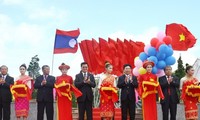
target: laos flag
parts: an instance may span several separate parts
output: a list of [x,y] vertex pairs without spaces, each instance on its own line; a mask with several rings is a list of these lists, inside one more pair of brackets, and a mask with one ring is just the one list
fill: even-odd
[[69,53],[76,53],[78,48],[78,44],[77,39],[80,33],[79,29],[70,31],[65,31],[56,29],[56,33],[54,47],[54,52],[52,53],[56,54]]

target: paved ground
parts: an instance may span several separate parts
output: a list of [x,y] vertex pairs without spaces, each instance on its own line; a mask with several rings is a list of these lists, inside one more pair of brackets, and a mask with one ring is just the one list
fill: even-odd
[[[37,112],[37,106],[36,102],[32,101],[31,103],[30,101],[30,107],[29,116],[28,120],[36,120]],[[184,120],[184,108],[183,104],[179,104],[178,106],[177,115],[177,120]],[[11,109],[11,120],[15,120],[15,116],[14,105],[12,102]],[[162,120],[162,115],[161,117],[162,113],[161,110],[161,106],[162,105],[158,104],[158,120]],[[54,115],[54,120],[56,120],[56,103],[54,103],[54,110],[55,108]],[[199,116],[200,114],[200,104],[199,106]],[[46,120],[46,116],[45,115],[45,120]],[[198,119],[200,120],[200,118]]]

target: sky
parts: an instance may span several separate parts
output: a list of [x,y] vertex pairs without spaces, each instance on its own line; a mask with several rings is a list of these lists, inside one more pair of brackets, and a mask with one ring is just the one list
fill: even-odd
[[[158,32],[164,32],[166,24],[175,23],[180,23],[186,26],[197,39],[200,38],[200,30],[199,32],[200,24],[200,18],[199,14],[200,10],[200,5],[198,1],[166,0],[168,1],[154,0],[148,1],[142,0],[138,1],[134,0],[127,0],[123,1],[119,0],[97,0],[99,1],[85,0],[80,1],[74,0],[0,0],[0,65],[7,65],[9,69],[9,74],[14,77],[19,76],[19,66],[24,63],[28,66],[33,56],[38,55],[40,59],[39,64],[41,66],[45,64],[49,65],[52,70],[51,74],[57,76],[61,74],[57,67],[63,62],[71,66],[68,74],[74,77],[80,70],[80,64],[83,60],[80,48],[76,54],[67,53],[69,54],[58,54],[54,55],[54,60],[52,63],[53,55],[53,49],[56,29],[69,30],[74,30],[78,28],[80,29],[80,34],[78,41],[87,39],[91,40],[92,38],[97,39],[100,37],[106,39],[110,37],[114,39],[118,38],[123,39],[131,39],[135,41],[143,41],[146,45],[150,43],[151,38],[155,37]],[[200,58],[200,43],[198,39],[197,42],[193,48],[183,52],[175,51],[173,56],[178,59],[181,53],[184,64],[186,63],[193,64],[197,58]],[[176,63],[172,69],[176,69],[177,65]]]

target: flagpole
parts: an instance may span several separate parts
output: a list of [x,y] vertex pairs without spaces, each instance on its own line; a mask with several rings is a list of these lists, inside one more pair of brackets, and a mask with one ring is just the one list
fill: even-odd
[[54,63],[54,54],[53,52],[52,60],[51,73],[52,76],[53,74],[53,69],[54,65],[53,67]]
[[[51,73],[53,76],[53,69],[54,65],[53,67],[54,63],[54,52],[55,46],[56,34],[55,37],[54,42],[53,53],[52,60]],[[57,28],[56,31],[57,33]]]

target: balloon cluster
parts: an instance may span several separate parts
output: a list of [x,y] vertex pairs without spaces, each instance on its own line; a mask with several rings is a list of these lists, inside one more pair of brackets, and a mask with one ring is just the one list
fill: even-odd
[[152,69],[152,73],[155,74],[160,77],[160,76],[164,75],[164,70],[163,70],[167,65],[171,65],[175,64],[176,59],[172,56],[173,54],[173,50],[171,45],[172,39],[170,36],[165,36],[165,34],[161,32],[160,31],[157,35],[157,37],[151,39],[150,44],[151,45],[146,45],[144,48],[144,52],[141,52],[138,57],[135,58],[134,61],[135,68],[133,70],[133,74],[136,76],[147,73],[146,72],[146,68],[145,70],[142,66],[144,61],[146,61],[146,60],[154,62],[155,66]]

